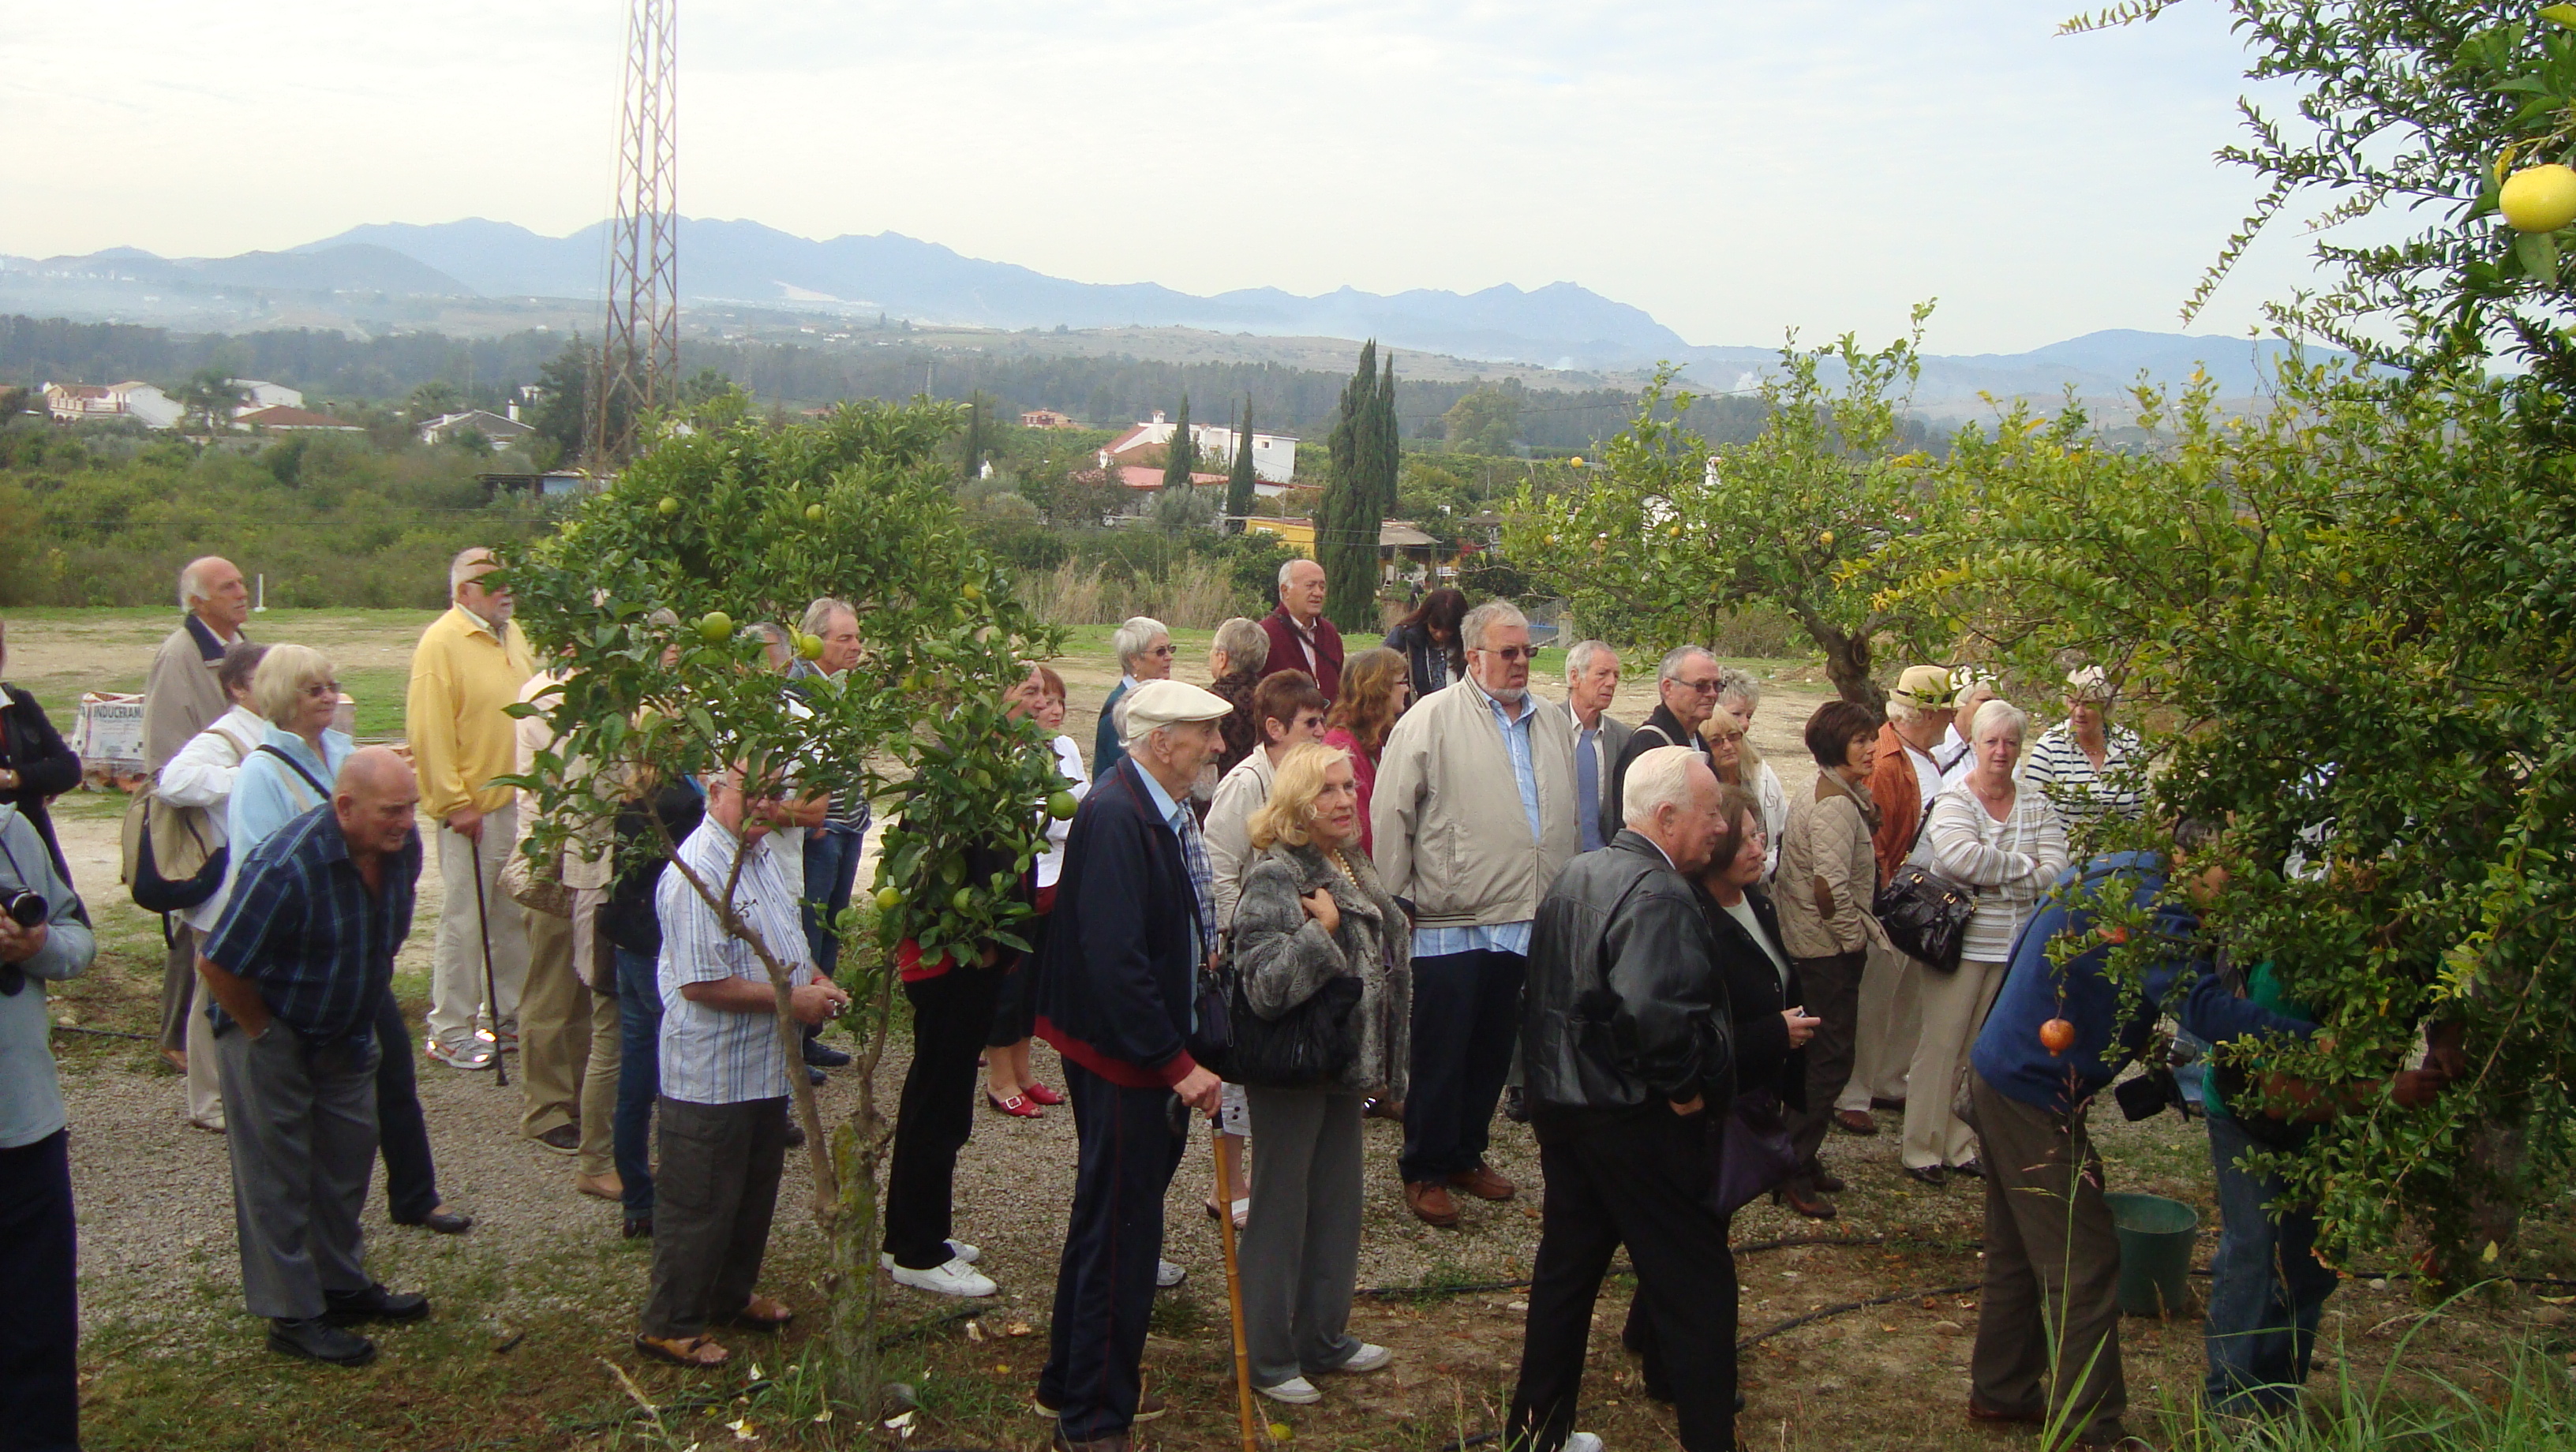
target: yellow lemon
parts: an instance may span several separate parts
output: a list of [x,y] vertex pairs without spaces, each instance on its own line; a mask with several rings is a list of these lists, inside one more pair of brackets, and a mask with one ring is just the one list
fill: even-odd
[[806,520],[813,523],[821,523],[825,519],[826,511],[823,505],[818,502],[807,506],[804,512]]
[[2560,164],[2546,164],[2519,169],[2502,184],[2499,206],[2507,222],[2518,231],[2528,233],[2551,233],[2576,221],[2576,170]]
[[890,912],[902,905],[905,899],[901,891],[893,886],[889,885],[880,889],[875,895],[876,904],[882,912]]
[[1835,540],[1835,534],[1829,530],[1820,533],[1818,537],[1820,544],[1827,547],[1832,546]]

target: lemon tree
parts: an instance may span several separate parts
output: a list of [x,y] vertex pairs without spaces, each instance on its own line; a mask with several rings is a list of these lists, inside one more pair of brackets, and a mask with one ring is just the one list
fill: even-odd
[[[1007,876],[967,879],[961,867],[970,845],[1024,862],[1040,847],[1039,821],[1061,782],[1031,723],[1004,719],[1000,696],[1058,641],[1018,600],[964,525],[933,452],[959,425],[954,408],[850,403],[818,421],[773,425],[736,393],[696,409],[545,540],[506,551],[503,562],[531,643],[570,673],[548,717],[556,743],[525,780],[544,812],[536,850],[560,847],[572,823],[604,821],[653,782],[740,765],[754,794],[865,796],[890,810],[880,888],[841,916],[841,983],[854,997],[847,1021],[859,1040],[859,1105],[826,1134],[802,1074],[790,1078],[815,1161],[816,1209],[835,1247],[832,1342],[847,1396],[872,1395],[877,1177],[890,1132],[873,1083],[897,999],[883,948],[912,937],[931,955],[986,942],[1016,943],[1026,911]],[[787,628],[821,595],[854,604],[868,654],[837,680],[809,676],[795,695],[768,668],[753,622]],[[730,887],[675,867],[767,965],[784,1009],[789,971],[803,945],[769,943],[729,911]],[[778,1027],[792,1065],[797,1027],[782,1010]],[[798,629],[789,641],[809,659],[820,647]],[[876,942],[854,941],[873,919]],[[668,854],[668,841],[633,849]]]
[[[1902,451],[1900,399],[1918,372],[1917,343],[1928,306],[1914,312],[1915,335],[1867,353],[1849,337],[1814,351],[1788,346],[1760,388],[1770,416],[1751,442],[1714,447],[1679,422],[1695,399],[1673,388],[1676,371],[1668,364],[1644,393],[1629,429],[1610,441],[1604,462],[1570,487],[1544,493],[1527,486],[1506,512],[1504,551],[1513,564],[1570,600],[1583,618],[1625,620],[1640,644],[1657,649],[1711,638],[1720,612],[1757,601],[1782,607],[1807,631],[1843,698],[1876,707],[1884,694],[1872,678],[1875,640],[1894,620],[1877,598],[1885,544],[1917,529],[1939,499],[1922,486],[1920,461]],[[1843,377],[1838,387],[1825,383],[1827,368]]]

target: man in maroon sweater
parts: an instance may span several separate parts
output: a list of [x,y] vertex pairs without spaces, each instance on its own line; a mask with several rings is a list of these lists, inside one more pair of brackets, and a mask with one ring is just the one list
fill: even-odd
[[1300,669],[1312,675],[1328,702],[1338,698],[1338,685],[1344,658],[1343,640],[1335,626],[1321,615],[1326,597],[1326,572],[1316,561],[1300,558],[1283,565],[1278,577],[1279,606],[1260,623],[1271,644],[1263,674]]

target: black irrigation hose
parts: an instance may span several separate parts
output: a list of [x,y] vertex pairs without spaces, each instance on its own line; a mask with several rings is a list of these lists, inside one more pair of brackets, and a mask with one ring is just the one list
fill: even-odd
[[151,1042],[157,1041],[157,1036],[139,1033],[91,1028],[68,1024],[56,1023],[51,1026],[54,1031],[59,1032]]
[[1931,1297],[1961,1294],[1979,1289],[1981,1283],[1971,1283],[1899,1293],[1825,1307],[1784,1321],[1750,1337],[1739,1340],[1736,1348],[1739,1354],[1772,1337],[1803,1325],[1868,1308]]

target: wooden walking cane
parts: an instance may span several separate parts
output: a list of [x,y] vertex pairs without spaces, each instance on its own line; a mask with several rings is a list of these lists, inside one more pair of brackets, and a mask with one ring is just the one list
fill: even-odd
[[[1225,1213],[1220,1213],[1221,1239],[1231,1324],[1243,1452],[1258,1452],[1258,1426],[1249,1376],[1248,1355],[1237,1253],[1237,1233],[1229,1203]],[[1232,1185],[1221,1112],[1210,1116],[1218,1183],[1221,1193]]]
[[487,1003],[491,1017],[493,1036],[492,1053],[496,1087],[506,1087],[509,1083],[503,1060],[501,1037],[501,1016],[499,1012],[488,924],[488,912],[480,868],[479,835],[468,838],[473,876]]

